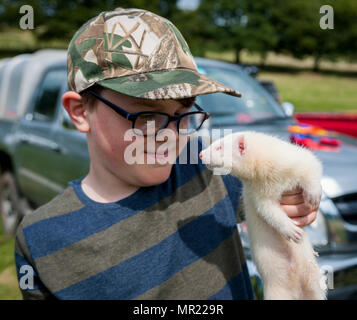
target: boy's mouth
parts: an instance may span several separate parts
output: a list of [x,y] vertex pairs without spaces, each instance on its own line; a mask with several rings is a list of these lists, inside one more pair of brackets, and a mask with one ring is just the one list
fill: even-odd
[[151,152],[147,151],[143,152],[148,156],[146,157],[155,158],[157,160],[167,160],[169,153],[168,149],[167,149],[163,152],[159,152],[161,153],[155,152]]

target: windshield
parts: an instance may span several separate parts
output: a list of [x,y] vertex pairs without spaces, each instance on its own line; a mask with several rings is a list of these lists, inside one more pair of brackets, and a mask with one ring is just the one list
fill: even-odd
[[212,125],[217,126],[222,125],[247,124],[258,123],[267,120],[272,119],[286,118],[282,109],[268,92],[262,87],[252,78],[243,71],[237,68],[232,69],[217,67],[198,66],[198,71],[214,79],[235,89],[242,94],[241,98],[234,97],[226,94],[218,93],[210,94],[197,97],[197,102],[203,109],[211,114]]

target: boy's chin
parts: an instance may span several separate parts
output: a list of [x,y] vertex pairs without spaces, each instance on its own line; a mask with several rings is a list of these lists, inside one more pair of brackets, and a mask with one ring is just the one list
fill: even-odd
[[171,173],[172,168],[172,164],[168,164],[164,165],[156,166],[158,165],[149,166],[151,167],[140,170],[140,174],[139,174],[138,178],[140,181],[140,185],[144,187],[158,185],[166,181],[169,177]]

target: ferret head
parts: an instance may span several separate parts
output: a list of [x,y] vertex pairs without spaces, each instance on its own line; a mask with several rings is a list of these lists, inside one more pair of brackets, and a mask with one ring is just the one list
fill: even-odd
[[207,148],[202,151],[199,156],[203,163],[210,169],[218,168],[223,169],[223,172],[232,172],[232,174],[242,179],[248,180],[253,179],[255,174],[254,165],[254,159],[250,156],[253,152],[254,144],[250,145],[249,141],[250,137],[249,133],[239,132],[238,133],[230,134],[214,142]]

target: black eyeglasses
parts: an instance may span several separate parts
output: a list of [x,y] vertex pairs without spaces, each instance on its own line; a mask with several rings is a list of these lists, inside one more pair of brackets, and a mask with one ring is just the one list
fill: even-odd
[[132,122],[132,128],[137,135],[146,136],[156,135],[162,129],[166,128],[171,121],[176,121],[177,131],[181,134],[186,135],[191,134],[200,129],[204,121],[211,116],[203,110],[200,106],[195,103],[193,105],[198,111],[189,112],[178,115],[172,116],[166,113],[154,111],[143,111],[134,113],[130,113],[119,107],[95,92],[89,89],[89,92],[120,115],[128,120]]

